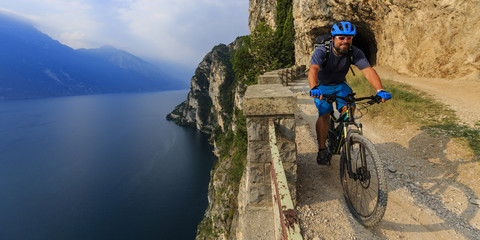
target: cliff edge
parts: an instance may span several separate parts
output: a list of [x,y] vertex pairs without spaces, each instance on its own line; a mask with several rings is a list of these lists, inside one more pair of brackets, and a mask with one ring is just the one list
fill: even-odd
[[218,126],[223,132],[226,126],[231,122],[232,114],[234,107],[241,108],[241,98],[238,97],[235,80],[235,75],[231,60],[235,54],[235,50],[239,48],[242,43],[241,38],[237,38],[234,42],[228,45],[220,44],[214,47],[204,58],[198,66],[193,77],[191,79],[191,85],[186,101],[177,106],[173,112],[167,115],[167,120],[172,120],[181,125],[193,127],[207,133],[212,133]]

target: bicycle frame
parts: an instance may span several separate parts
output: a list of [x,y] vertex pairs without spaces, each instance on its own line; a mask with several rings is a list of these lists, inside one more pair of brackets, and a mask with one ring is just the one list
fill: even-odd
[[[336,149],[333,149],[332,153],[335,154],[339,154],[342,146],[343,146],[344,142],[344,141],[348,136],[349,133],[348,128],[351,124],[357,127],[357,130],[351,129],[350,128],[350,132],[356,132],[362,134],[362,124],[360,123],[355,123],[353,114],[354,108],[351,104],[347,104],[347,108],[346,111],[339,116],[338,119],[334,116],[333,111],[330,115],[330,117],[333,123],[338,124],[338,126],[333,130],[334,126],[329,127],[329,131],[331,131],[336,134]],[[334,130],[338,130],[339,131],[334,131]],[[347,133],[347,135],[344,134]]]
[[[333,133],[336,133],[335,140],[335,149],[333,149],[332,154],[340,154],[340,151],[342,151],[341,155],[342,154],[345,156],[347,164],[347,172],[351,178],[358,179],[359,177],[352,169],[350,151],[346,151],[351,147],[349,141],[345,141],[345,139],[350,139],[350,134],[355,133],[363,135],[362,124],[355,122],[354,116],[354,112],[355,108],[353,105],[354,99],[353,95],[346,96],[351,100],[346,102],[346,108],[345,112],[341,113],[337,120],[333,114],[333,111],[330,115],[333,123],[338,124],[336,128],[333,126],[329,127],[329,132],[334,128]],[[360,149],[362,163],[365,164],[365,156],[364,149]],[[357,128],[355,129],[350,129],[351,124]]]

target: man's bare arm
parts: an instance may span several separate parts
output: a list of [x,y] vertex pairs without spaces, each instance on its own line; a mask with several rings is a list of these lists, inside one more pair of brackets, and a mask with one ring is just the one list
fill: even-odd
[[379,77],[375,70],[371,67],[364,68],[366,69],[361,70],[364,75],[367,79],[368,81],[375,90],[383,89],[383,87]]
[[318,82],[318,72],[320,71],[320,67],[318,65],[312,64],[310,67],[310,69],[308,75],[308,80],[310,89],[311,89],[316,86],[317,86]]
[[[383,87],[380,79],[378,75],[375,70],[371,67],[364,68],[366,69],[361,70],[371,85],[377,92],[377,95],[380,89],[383,89]],[[384,102],[387,100],[382,98],[382,102]],[[388,101],[388,98],[387,99]]]

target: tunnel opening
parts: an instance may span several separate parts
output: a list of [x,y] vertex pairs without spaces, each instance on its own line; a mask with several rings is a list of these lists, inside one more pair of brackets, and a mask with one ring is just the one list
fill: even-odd
[[[374,33],[368,25],[364,23],[352,22],[356,27],[357,31],[356,35],[353,39],[353,45],[357,47],[363,51],[367,59],[372,66],[376,65],[377,57],[377,44],[376,39]],[[316,37],[326,33],[330,34],[331,27],[324,27],[320,28],[315,28],[310,31],[310,35],[312,44]]]

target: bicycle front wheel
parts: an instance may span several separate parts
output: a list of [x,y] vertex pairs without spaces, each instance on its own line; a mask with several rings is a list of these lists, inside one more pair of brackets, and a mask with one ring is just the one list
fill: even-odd
[[[345,201],[349,210],[357,220],[363,225],[367,227],[371,227],[375,225],[382,219],[386,209],[387,203],[387,188],[383,164],[372,142],[365,137],[356,133],[352,133],[349,139],[349,148],[342,152],[340,167],[340,178],[343,189]],[[346,150],[350,155],[350,161],[347,161]],[[347,164],[351,166],[351,172],[348,171]]]

